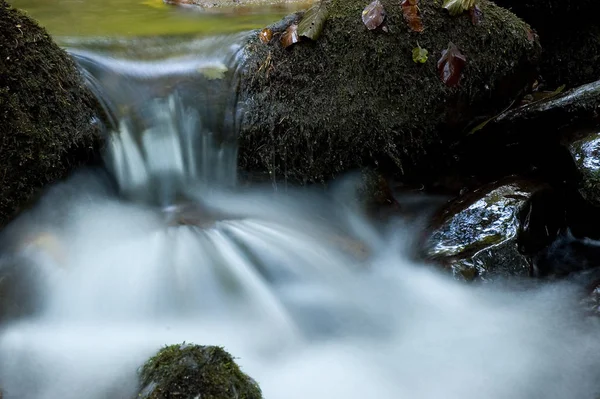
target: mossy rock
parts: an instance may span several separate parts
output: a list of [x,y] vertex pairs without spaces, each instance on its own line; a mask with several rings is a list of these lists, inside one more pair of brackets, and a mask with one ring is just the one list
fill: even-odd
[[0,162],[2,166],[0,190],[0,226],[4,224],[36,190],[51,182],[66,176],[75,167],[91,159],[100,145],[99,124],[95,122],[96,100],[86,88],[79,72],[74,63],[66,53],[54,43],[46,31],[25,15],[8,5],[4,0],[0,0]]
[[[372,167],[385,174],[410,175],[426,170],[436,174],[442,167],[440,154],[448,153],[448,144],[460,139],[467,122],[479,115],[492,115],[507,106],[536,77],[536,65],[541,49],[529,26],[510,12],[484,0],[480,5],[485,17],[479,25],[473,25],[467,12],[455,18],[433,1],[421,1],[419,7],[425,30],[421,33],[411,31],[403,18],[402,9],[396,0],[381,0],[386,12],[387,33],[381,29],[368,31],[360,17],[368,1],[360,0],[332,0],[329,5],[329,17],[317,41],[304,40],[284,49],[279,39],[286,28],[301,18],[301,14],[293,15],[270,27],[274,39],[263,44],[257,31],[246,46],[240,91],[245,105],[240,142],[240,165],[244,170],[269,172],[272,178],[298,183],[324,182],[350,169]],[[442,51],[448,47],[452,41],[468,59],[458,87],[447,87],[440,79],[436,65]],[[414,63],[411,52],[418,44],[429,51],[429,60],[423,64]]]
[[141,373],[141,390],[137,397],[147,399],[161,399],[174,398],[191,399],[195,398],[210,399],[262,399],[262,394],[260,388],[254,380],[242,372],[229,353],[219,347],[182,344],[168,346],[161,350],[143,366]]

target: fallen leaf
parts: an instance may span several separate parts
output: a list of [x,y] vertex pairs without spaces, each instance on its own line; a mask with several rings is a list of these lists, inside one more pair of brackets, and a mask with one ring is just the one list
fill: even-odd
[[300,41],[300,39],[297,32],[298,27],[299,26],[295,24],[291,24],[286,30],[282,36],[280,40],[280,41],[284,48],[291,46],[291,45]]
[[328,11],[326,1],[320,1],[312,6],[304,15],[301,21],[299,22],[297,31],[299,36],[302,36],[312,40],[317,40],[321,33],[322,33],[323,27],[328,17]]
[[262,30],[259,35],[260,39],[263,43],[269,43],[271,40],[273,36],[273,33],[271,29],[267,28],[266,28]]
[[419,46],[412,50],[412,58],[415,63],[424,63],[427,61],[428,57],[428,50],[424,49]]
[[373,30],[379,27],[383,22],[386,16],[383,6],[379,0],[376,0],[371,3],[363,10],[362,15],[362,20],[365,25],[369,30]]
[[424,29],[421,18],[419,15],[418,0],[402,0],[401,5],[403,13],[404,19],[410,27],[412,31],[418,32],[422,32]]
[[444,0],[443,4],[443,8],[447,9],[449,11],[450,15],[455,16],[463,13],[463,12],[472,8],[475,6],[475,0]]
[[466,58],[452,42],[449,42],[447,50],[442,50],[441,57],[438,61],[437,66],[440,77],[445,84],[450,87],[454,87],[458,85],[463,70],[466,64]]
[[472,24],[476,26],[480,24],[483,20],[484,16],[483,11],[477,6],[479,5],[474,5],[469,11],[471,19]]

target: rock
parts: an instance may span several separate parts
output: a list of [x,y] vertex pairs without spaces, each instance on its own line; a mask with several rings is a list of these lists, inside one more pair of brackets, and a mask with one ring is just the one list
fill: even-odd
[[4,224],[36,190],[48,183],[64,177],[78,165],[91,159],[100,145],[100,129],[95,117],[96,101],[86,88],[76,67],[68,55],[53,42],[45,30],[20,12],[10,7],[4,0],[0,0],[0,138],[0,162],[2,169],[0,180],[0,226]]
[[551,242],[564,223],[561,199],[547,184],[511,177],[499,182],[489,184],[462,196],[448,203],[433,220],[423,243],[423,254],[425,258],[441,264],[452,271],[458,279],[490,281],[499,278],[528,277],[534,274],[531,256],[544,248]]
[[589,0],[493,0],[499,5],[509,9],[530,24],[538,31],[544,50],[541,65],[541,75],[549,87],[557,87],[564,84],[568,87],[573,87],[594,81],[600,76],[600,67],[598,63],[600,56],[600,28],[596,21],[596,1]]
[[579,187],[579,191],[585,200],[596,206],[600,206],[600,131],[571,142],[568,146],[569,151],[581,175],[581,179]]
[[168,346],[161,350],[143,366],[141,373],[141,389],[139,395],[135,398],[150,399],[162,399],[178,397],[189,399],[195,398],[214,399],[262,399],[262,393],[256,382],[241,371],[231,356],[223,349],[219,347],[182,344]]
[[600,272],[600,241],[595,240],[585,237],[575,237],[569,229],[559,235],[550,246],[541,251],[533,257],[537,277],[541,277],[560,278],[568,276],[574,276],[580,280],[585,277],[588,273],[577,273],[596,269]]
[[[507,110],[493,117],[479,130],[472,129],[461,142],[460,147],[454,150],[463,164],[462,173],[473,173],[488,172],[494,169],[501,175],[522,173],[532,167],[546,170],[546,178],[559,181],[577,178],[577,172],[565,144],[572,141],[574,136],[580,137],[580,132],[595,129],[599,122],[600,100],[600,81],[587,84],[531,103]],[[485,150],[492,147],[493,151]]]
[[[443,168],[440,155],[448,151],[448,144],[459,139],[461,130],[474,116],[497,112],[506,107],[533,79],[540,48],[528,25],[506,10],[484,0],[480,6],[486,16],[481,24],[474,26],[468,14],[452,18],[441,6],[428,1],[418,4],[425,30],[421,33],[412,32],[406,23],[397,1],[381,0],[386,12],[385,29],[368,30],[361,19],[362,11],[369,2],[362,0],[332,0],[322,34],[316,41],[304,40],[284,49],[280,41],[284,31],[299,20],[302,14],[295,14],[270,27],[274,38],[268,43],[262,43],[258,29],[245,47],[241,72],[240,97],[245,106],[240,141],[240,167],[249,171],[268,171],[272,179],[281,178],[293,183],[324,182],[348,170],[363,167],[374,167],[380,173],[392,172],[400,175],[417,174],[425,169],[436,172]],[[448,87],[440,80],[436,62],[452,41],[467,59],[458,87]],[[412,53],[417,43],[429,52],[429,60],[423,64],[413,62]]]

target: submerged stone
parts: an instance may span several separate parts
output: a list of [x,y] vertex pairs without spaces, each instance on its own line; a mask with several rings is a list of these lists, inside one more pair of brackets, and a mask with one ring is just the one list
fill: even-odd
[[579,186],[579,191],[585,200],[596,206],[600,206],[600,132],[596,132],[585,137],[571,142],[568,146],[569,151],[574,161],[581,176],[581,180]]
[[5,0],[0,0],[0,138],[0,164],[2,168],[0,190],[0,225],[4,224],[36,190],[51,182],[64,177],[76,167],[92,158],[100,145],[99,126],[94,122],[96,102],[91,93],[87,90],[75,65],[68,55],[52,41],[47,32],[32,20],[8,5]]
[[196,398],[209,399],[262,399],[262,394],[260,388],[254,380],[242,372],[229,353],[219,347],[182,344],[168,346],[161,350],[143,366],[141,373],[141,388],[137,398],[152,399],[162,399],[173,398],[192,399]]
[[[332,0],[327,8],[329,16],[318,40],[303,40],[285,49],[275,38],[267,44],[260,40],[259,29],[245,46],[241,74],[240,97],[244,105],[240,142],[240,167],[249,171],[267,171],[272,178],[297,183],[325,182],[346,171],[363,167],[372,167],[385,174],[414,175],[426,170],[439,171],[450,144],[460,139],[462,129],[474,116],[498,113],[509,105],[519,91],[532,82],[540,49],[539,43],[529,35],[530,27],[510,12],[484,0],[479,4],[486,17],[479,26],[473,26],[468,14],[452,18],[439,2],[420,2],[419,9],[424,31],[415,33],[407,23],[397,1],[380,0],[386,12],[385,28],[369,30],[362,21],[362,12],[368,3],[363,0]],[[447,48],[451,40],[467,60],[457,87],[449,87],[440,79],[435,62]],[[299,23],[303,14],[295,14],[269,27],[276,39],[291,25]],[[412,51],[417,45],[428,49],[432,62],[417,63],[412,60]]]
[[434,219],[423,245],[423,254],[428,259],[440,263],[452,271],[456,278],[468,280],[492,280],[496,278],[525,277],[534,275],[531,256],[549,244],[554,238],[562,224],[561,202],[552,189],[543,183],[515,178],[510,178],[504,181],[487,185],[462,196],[447,204]]

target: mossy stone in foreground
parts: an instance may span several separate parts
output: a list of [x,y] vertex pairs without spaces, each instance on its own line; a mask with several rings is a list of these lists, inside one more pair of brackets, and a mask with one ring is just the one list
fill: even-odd
[[[449,145],[460,138],[467,123],[478,115],[493,115],[509,105],[513,100],[534,78],[541,48],[529,26],[509,11],[483,0],[479,3],[485,17],[480,24],[474,26],[468,13],[453,18],[441,6],[441,2],[421,1],[418,6],[425,30],[421,33],[411,31],[404,19],[399,0],[381,0],[386,12],[387,32],[381,29],[367,30],[361,17],[368,0],[331,0],[328,17],[321,36],[315,41],[304,40],[284,49],[279,40],[283,31],[301,17],[296,15],[270,27],[274,34],[270,43],[262,43],[257,32],[245,47],[245,58],[242,70],[241,95],[245,105],[240,142],[240,162],[243,169],[253,171],[268,171],[272,178],[304,183],[324,182],[350,169],[373,165],[378,171],[409,175],[427,170],[433,174],[439,172],[443,154],[448,154]],[[451,41],[468,58],[458,87],[448,87],[440,79],[436,64]],[[423,64],[413,62],[412,51],[417,46],[428,50],[428,60]]]
[[182,344],[168,346],[160,351],[144,365],[141,374],[141,390],[138,397],[148,399],[163,399],[172,398],[191,399],[195,398],[210,399],[262,399],[262,392],[255,381],[241,371],[230,354],[220,347]]
[[9,6],[4,0],[0,1],[0,226],[4,224],[37,189],[68,174],[73,168],[90,159],[100,144],[99,126],[94,123],[96,101],[86,88],[74,63],[66,53],[54,43],[46,31],[25,15]]

